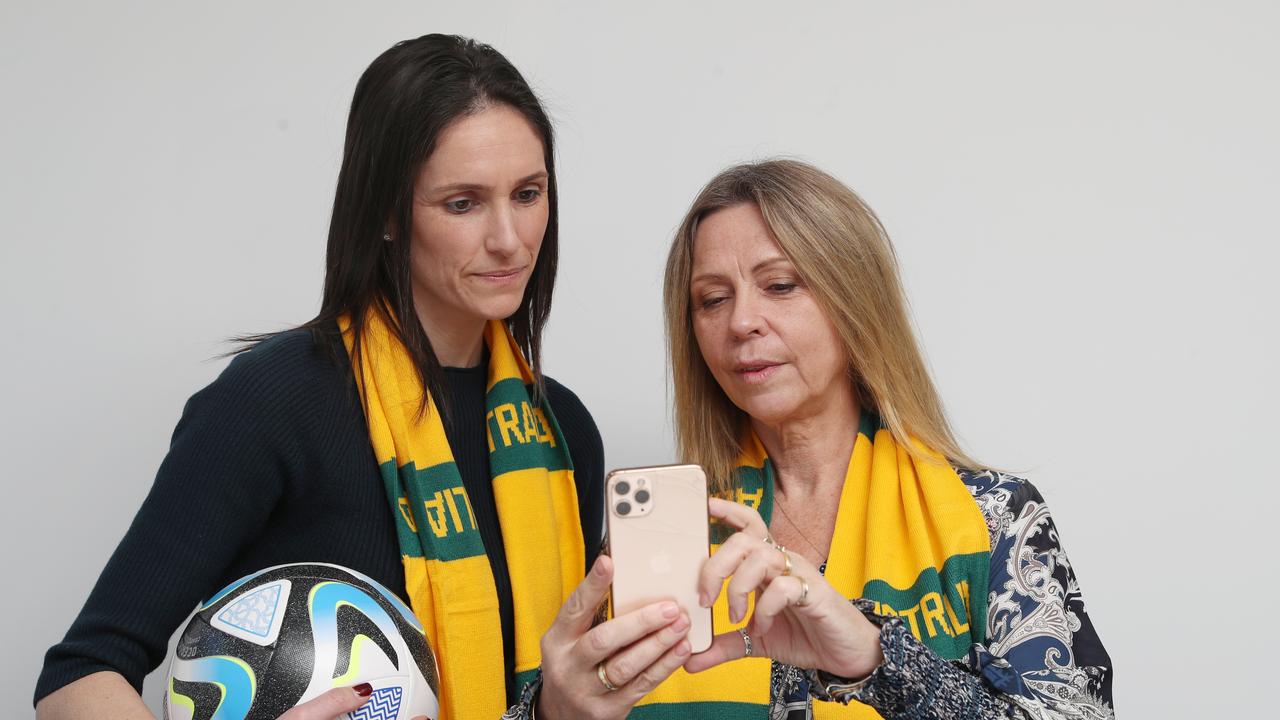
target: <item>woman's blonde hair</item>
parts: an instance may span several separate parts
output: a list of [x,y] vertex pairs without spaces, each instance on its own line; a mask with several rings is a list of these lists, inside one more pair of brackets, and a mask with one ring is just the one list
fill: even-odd
[[715,493],[728,493],[733,487],[732,472],[740,456],[748,416],[730,401],[707,368],[694,335],[690,289],[694,241],[700,220],[718,210],[745,203],[757,205],[773,237],[833,324],[845,348],[855,391],[864,410],[874,410],[899,443],[919,457],[909,437],[965,467],[982,468],[961,449],[949,424],[914,335],[892,245],[878,218],[852,190],[821,170],[799,161],[778,159],[732,166],[713,178],[696,197],[675,236],[667,261],[664,288],[665,317],[674,389],[674,410],[678,452],[684,461],[703,465]]

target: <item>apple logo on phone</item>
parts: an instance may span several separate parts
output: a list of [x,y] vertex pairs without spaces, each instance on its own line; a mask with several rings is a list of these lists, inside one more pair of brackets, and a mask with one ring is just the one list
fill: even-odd
[[655,574],[665,575],[671,573],[671,562],[668,554],[664,552],[656,554],[650,556],[649,563],[651,571]]

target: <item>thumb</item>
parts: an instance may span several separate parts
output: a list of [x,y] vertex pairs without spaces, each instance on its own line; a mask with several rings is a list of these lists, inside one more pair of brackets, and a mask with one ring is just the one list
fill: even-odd
[[335,688],[293,708],[280,717],[279,720],[334,720],[342,715],[355,711],[367,702],[372,692],[372,688],[367,682],[353,687],[343,687]]

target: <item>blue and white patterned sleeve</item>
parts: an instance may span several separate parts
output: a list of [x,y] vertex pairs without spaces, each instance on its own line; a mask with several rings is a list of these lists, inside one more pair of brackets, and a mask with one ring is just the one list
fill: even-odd
[[986,642],[972,647],[965,664],[1032,718],[1082,718],[1088,720],[1112,718],[1112,664],[1088,616],[1079,584],[1044,499],[1030,482],[1003,473],[960,471],[961,479],[969,486],[988,523],[992,545]]
[[972,646],[966,659],[948,663],[924,646],[897,619],[873,616],[870,603],[859,601],[859,608],[882,627],[881,643],[886,660],[869,678],[856,682],[810,670],[810,691],[816,699],[845,702],[856,700],[874,707],[883,717],[901,720],[929,720],[935,718],[1029,718],[1035,720],[1107,720],[1112,718],[1112,665],[1086,612],[1080,589],[1042,496],[1028,481],[1001,473],[958,470],[961,478],[972,492],[988,524],[992,546],[986,641]]

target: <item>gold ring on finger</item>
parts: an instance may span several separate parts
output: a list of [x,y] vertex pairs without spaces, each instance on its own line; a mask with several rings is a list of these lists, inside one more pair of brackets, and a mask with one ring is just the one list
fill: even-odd
[[784,559],[784,568],[781,574],[783,576],[788,576],[792,575],[793,567],[792,559],[789,553],[785,547],[778,545],[777,547]]
[[616,691],[620,688],[613,684],[608,677],[605,666],[605,662],[603,661],[597,664],[597,675],[601,683],[605,688],[607,692],[612,692]]
[[805,607],[808,603],[809,587],[808,583],[804,579],[800,578],[801,587],[801,591],[800,595],[795,603],[796,607]]
[[745,627],[738,630],[744,642],[744,657],[751,657],[753,650],[753,645],[752,640]]

